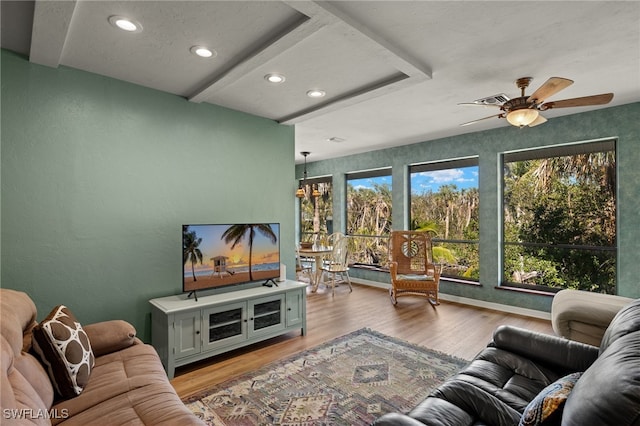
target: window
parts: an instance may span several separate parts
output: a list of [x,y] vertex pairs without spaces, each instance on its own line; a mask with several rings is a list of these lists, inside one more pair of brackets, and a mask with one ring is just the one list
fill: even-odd
[[[321,238],[329,234],[333,233],[333,223],[332,212],[333,208],[332,191],[332,179],[330,175],[326,177],[312,178],[306,180],[305,197],[300,198],[300,241],[313,241],[315,236]],[[318,191],[319,196],[313,196],[314,189]]]
[[615,141],[603,141],[503,154],[503,193],[503,285],[551,291],[567,288],[614,294],[616,285],[616,180]]
[[479,264],[478,241],[479,237],[478,214],[479,204],[478,181],[478,158],[470,158],[443,162],[420,164],[410,166],[410,207],[411,229],[431,230],[434,234],[434,260],[442,266],[442,276],[465,281],[479,281]]
[[347,222],[346,231],[348,235],[353,236],[350,240],[350,261],[355,264],[385,267],[388,262],[388,236],[391,229],[392,215],[391,168],[381,169],[347,174],[346,178],[347,182]]

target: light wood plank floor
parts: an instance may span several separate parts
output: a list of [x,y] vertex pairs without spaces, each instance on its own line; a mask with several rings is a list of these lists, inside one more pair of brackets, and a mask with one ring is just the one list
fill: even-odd
[[266,364],[286,357],[364,327],[426,347],[465,359],[470,360],[490,341],[493,330],[499,325],[507,324],[553,334],[549,321],[468,306],[444,301],[434,310],[424,297],[400,297],[396,306],[391,305],[388,290],[355,284],[353,292],[349,294],[347,286],[339,286],[334,297],[322,287],[315,293],[308,293],[307,304],[307,332],[305,336],[295,332],[177,369],[176,376],[171,382],[180,397],[185,398],[238,375],[254,370]]

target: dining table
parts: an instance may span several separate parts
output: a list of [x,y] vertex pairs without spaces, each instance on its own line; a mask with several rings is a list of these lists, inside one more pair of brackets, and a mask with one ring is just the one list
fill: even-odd
[[314,246],[310,248],[299,248],[299,255],[309,258],[314,258],[315,262],[315,269],[311,275],[311,286],[312,292],[317,291],[322,275],[323,260],[326,255],[332,253],[332,247],[324,246]]

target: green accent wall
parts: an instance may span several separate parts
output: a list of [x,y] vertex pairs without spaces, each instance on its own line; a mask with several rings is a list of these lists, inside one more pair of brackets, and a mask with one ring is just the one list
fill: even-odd
[[[345,173],[391,166],[393,183],[392,193],[394,229],[408,229],[407,207],[408,203],[408,164],[477,156],[479,161],[480,225],[480,286],[441,281],[441,293],[542,311],[550,311],[551,297],[498,289],[500,281],[501,225],[501,202],[499,190],[501,178],[501,153],[545,146],[612,138],[617,139],[618,219],[618,295],[636,298],[640,297],[640,264],[638,258],[640,244],[640,102],[550,119],[546,124],[537,127],[520,129],[510,126],[435,140],[327,160],[307,163],[308,177],[333,175],[334,231],[345,231],[345,200],[346,186]],[[389,274],[353,269],[349,275],[389,284]],[[296,174],[298,179],[302,177],[303,167],[297,165]]]
[[35,300],[41,320],[57,304],[67,304],[83,324],[108,319],[124,319],[134,324],[143,340],[150,340],[150,314],[149,299],[182,292],[181,225],[189,223],[228,223],[281,222],[282,262],[286,264],[289,277],[295,276],[294,229],[294,129],[269,120],[208,104],[194,104],[181,97],[81,71],[62,67],[55,69],[29,63],[25,57],[2,50],[1,185],[1,286],[25,291]]

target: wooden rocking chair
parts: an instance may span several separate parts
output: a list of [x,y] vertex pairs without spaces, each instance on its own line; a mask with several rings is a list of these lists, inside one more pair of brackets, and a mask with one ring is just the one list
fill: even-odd
[[438,293],[441,268],[433,263],[432,246],[431,236],[426,232],[420,231],[392,231],[389,246],[391,282],[390,295],[393,305],[397,304],[397,297],[411,295],[426,296],[433,307],[439,304]]

